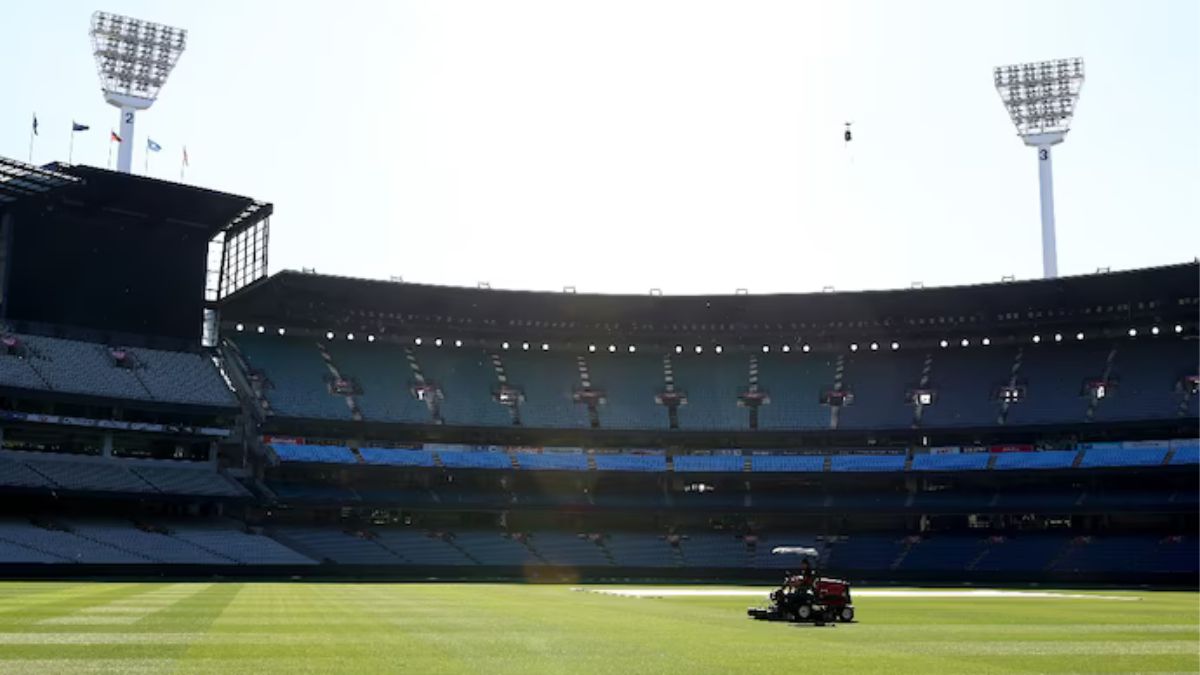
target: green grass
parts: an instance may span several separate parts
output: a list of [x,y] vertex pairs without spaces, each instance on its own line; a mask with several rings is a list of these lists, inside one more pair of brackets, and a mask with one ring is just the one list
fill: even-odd
[[629,598],[578,592],[558,585],[171,583],[10,583],[0,583],[0,673],[354,673],[661,673],[830,673],[1195,672],[1200,671],[1200,610],[1196,593],[1126,591],[1138,601],[1013,598],[856,598],[860,623],[822,628],[750,621],[744,614],[754,598],[731,597]]

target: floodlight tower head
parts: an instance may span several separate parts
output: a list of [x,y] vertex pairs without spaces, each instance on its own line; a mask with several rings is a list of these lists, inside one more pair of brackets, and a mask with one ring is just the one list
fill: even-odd
[[120,128],[120,149],[118,155],[118,170],[129,173],[132,157],[134,111],[150,108],[186,46],[187,30],[180,29],[123,16],[97,11],[92,16],[90,33],[94,55],[106,102],[121,109]]
[[1084,80],[1084,65],[1081,57],[998,67],[993,70],[995,86],[1018,132],[1027,145],[1038,146],[1061,142],[1069,129]]
[[1020,136],[1027,145],[1038,148],[1042,228],[1044,277],[1049,278],[1057,277],[1057,266],[1050,147],[1063,141],[1070,127],[1084,79],[1084,66],[1081,57],[998,67],[994,69],[994,84]]

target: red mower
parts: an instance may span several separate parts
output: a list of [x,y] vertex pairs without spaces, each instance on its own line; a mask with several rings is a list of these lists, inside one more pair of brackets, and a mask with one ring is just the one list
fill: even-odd
[[808,559],[819,555],[815,549],[800,547],[778,547],[772,550],[772,554],[797,554],[805,556],[801,573],[788,575],[781,587],[770,594],[771,605],[765,608],[748,608],[748,615],[756,620],[783,621],[821,625],[854,621],[855,611],[852,601],[849,582],[839,579],[816,576]]

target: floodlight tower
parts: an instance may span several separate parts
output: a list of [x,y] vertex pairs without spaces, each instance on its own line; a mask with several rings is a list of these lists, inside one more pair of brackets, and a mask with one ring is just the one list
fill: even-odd
[[994,69],[994,84],[1019,134],[1026,144],[1038,149],[1044,278],[1057,277],[1057,262],[1052,179],[1051,146],[1062,142],[1069,129],[1084,79],[1084,66],[1081,57],[1000,67]]
[[186,46],[187,31],[123,16],[97,11],[92,16],[90,33],[94,55],[106,102],[120,109],[120,141],[117,167],[120,172],[130,173],[134,140],[134,117],[136,111],[148,109],[154,102]]

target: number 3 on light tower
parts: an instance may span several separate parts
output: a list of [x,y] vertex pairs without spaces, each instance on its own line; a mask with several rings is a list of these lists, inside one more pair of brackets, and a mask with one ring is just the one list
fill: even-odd
[[1043,161],[1047,160],[1049,156],[1048,149],[1042,147],[1039,151],[1039,159]]

